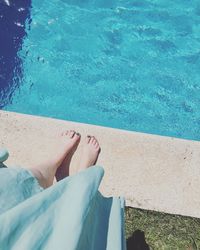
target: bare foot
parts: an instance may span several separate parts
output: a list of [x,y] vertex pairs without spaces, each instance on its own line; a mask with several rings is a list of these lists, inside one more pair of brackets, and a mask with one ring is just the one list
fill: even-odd
[[59,148],[56,149],[55,156],[48,159],[44,162],[40,164],[36,165],[31,168],[30,169],[35,176],[38,180],[41,186],[45,188],[50,186],[53,184],[54,176],[56,176],[57,180],[60,180],[64,178],[69,175],[69,165],[72,157],[80,141],[80,134],[76,133],[72,130],[62,133],[61,138],[59,145]]
[[69,176],[69,166],[73,155],[76,150],[81,138],[80,134],[75,132],[74,130],[70,130],[63,133],[62,134],[64,146],[64,152],[65,150],[64,158],[64,160],[62,156],[58,162],[59,167],[58,167],[55,175],[58,182],[59,181],[68,176]]
[[80,168],[78,169],[82,170],[87,168],[91,166],[96,164],[100,151],[101,150],[99,144],[97,140],[94,136],[87,136],[84,143],[83,150],[81,158],[81,161]]

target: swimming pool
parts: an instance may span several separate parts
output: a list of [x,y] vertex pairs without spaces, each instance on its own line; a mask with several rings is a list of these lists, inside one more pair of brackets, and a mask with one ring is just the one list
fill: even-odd
[[18,49],[17,56],[20,61],[20,73],[16,72],[11,81],[15,88],[10,88],[7,92],[12,91],[12,95],[7,95],[7,100],[1,109],[45,116],[130,130],[190,139],[200,140],[200,3],[196,0],[192,1],[184,0],[132,0],[126,1],[118,0],[56,0],[48,1],[33,0],[29,9],[31,18],[26,20],[26,25],[18,25],[19,29],[26,29],[26,34],[23,38],[23,45]]

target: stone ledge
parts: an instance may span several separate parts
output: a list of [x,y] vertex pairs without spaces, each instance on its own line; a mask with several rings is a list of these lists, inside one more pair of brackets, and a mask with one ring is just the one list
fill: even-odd
[[[53,147],[58,140],[56,138],[61,131],[68,129],[75,129],[81,133],[82,138],[88,134],[94,135],[98,138],[101,145],[102,151],[98,161],[98,165],[102,165],[105,170],[105,175],[101,185],[100,190],[105,196],[124,196],[128,206],[153,210],[196,217],[200,218],[200,142],[134,132],[91,125],[60,120],[54,119],[8,112],[0,111],[0,146],[6,147],[10,153],[10,157],[6,163],[9,165],[15,164],[28,167],[41,161],[53,154]],[[82,144],[81,143],[75,156],[72,161],[72,174],[79,162]]]

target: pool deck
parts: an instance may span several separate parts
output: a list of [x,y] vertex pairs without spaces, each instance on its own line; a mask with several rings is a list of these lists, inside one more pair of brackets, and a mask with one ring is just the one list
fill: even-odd
[[[59,141],[58,136],[62,130],[73,129],[80,132],[83,138],[88,134],[95,135],[99,140],[102,150],[97,163],[105,168],[105,175],[101,185],[100,190],[105,196],[124,196],[126,200],[126,205],[141,208],[196,217],[200,218],[200,142],[134,132],[66,121],[48,118],[20,114],[10,112],[0,111],[0,147],[5,147],[9,150],[10,156],[6,163],[9,165],[19,165],[28,167],[41,161],[53,154],[55,147]],[[71,173],[74,173],[79,162],[82,146],[81,142],[72,161],[72,168]]]

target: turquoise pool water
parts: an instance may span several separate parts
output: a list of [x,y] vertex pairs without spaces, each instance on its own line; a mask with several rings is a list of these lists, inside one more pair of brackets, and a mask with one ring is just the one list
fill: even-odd
[[149,133],[200,140],[200,2],[196,0],[131,0],[127,1],[113,0],[43,0],[32,0],[31,23],[26,27],[27,35],[18,54],[22,61],[22,75],[19,86],[15,91],[11,101],[4,109],[30,114],[47,116],[69,120]]

